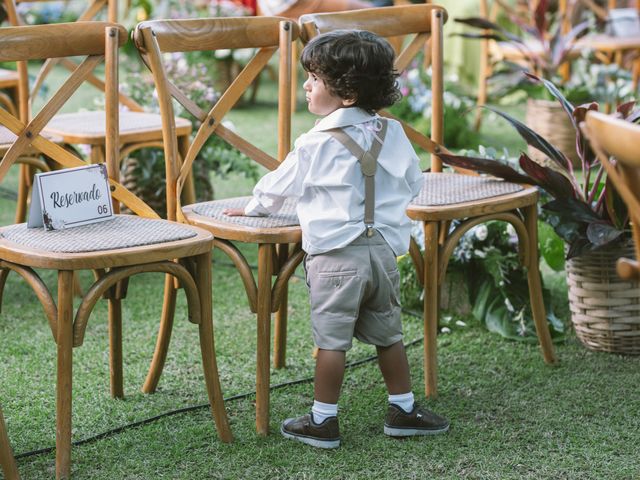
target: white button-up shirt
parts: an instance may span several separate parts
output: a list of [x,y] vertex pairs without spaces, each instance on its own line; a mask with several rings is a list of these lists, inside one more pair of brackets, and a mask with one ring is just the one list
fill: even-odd
[[[364,179],[358,160],[337,140],[325,131],[339,126],[365,150],[370,148],[379,125],[380,116],[370,114],[359,108],[341,108],[317,122],[315,126],[296,140],[294,149],[277,169],[267,174],[258,182],[253,191],[254,196],[245,209],[245,214],[251,216],[267,215],[278,211],[287,197],[297,198],[297,211],[302,231],[302,248],[309,254],[318,254],[346,246],[364,232]],[[408,252],[411,224],[405,212],[409,203],[420,191],[422,184],[422,173],[419,167],[419,160],[399,122],[387,118],[388,126],[383,146],[377,161],[378,167],[375,176],[375,209],[374,228],[379,231],[396,254],[401,255]]]

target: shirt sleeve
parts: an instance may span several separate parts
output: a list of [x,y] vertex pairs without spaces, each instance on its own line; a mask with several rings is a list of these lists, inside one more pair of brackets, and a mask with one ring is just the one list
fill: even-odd
[[265,216],[276,212],[280,210],[286,198],[293,197],[300,197],[303,192],[303,183],[308,169],[309,155],[303,148],[295,148],[285,159],[278,168],[262,177],[253,190],[253,198],[245,208],[245,216]]
[[406,177],[412,193],[412,199],[416,197],[420,192],[422,188],[423,184],[423,174],[419,166],[419,161],[417,156],[412,163],[411,167],[407,171]]

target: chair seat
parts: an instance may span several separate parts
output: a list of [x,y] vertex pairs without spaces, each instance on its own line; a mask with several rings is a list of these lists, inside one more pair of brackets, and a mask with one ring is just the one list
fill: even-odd
[[[54,116],[45,128],[46,131],[62,136],[67,143],[95,144],[103,144],[106,133],[106,119],[104,111],[85,111],[60,114]],[[130,112],[120,112],[120,139],[122,143],[137,141],[161,140],[162,136],[161,130],[162,126],[160,114],[128,111]],[[192,126],[189,120],[177,117],[176,122],[177,136],[186,135],[191,132]]]
[[423,173],[423,179],[424,183],[421,191],[408,207],[407,212],[409,217],[418,220],[449,220],[484,214],[507,211],[537,202],[538,192],[536,188],[508,182],[492,177],[466,175],[453,173]]
[[636,49],[640,49],[640,35],[625,37],[616,37],[604,34],[594,34],[590,35],[587,35],[579,40],[575,46],[585,49],[592,49],[607,52],[612,52]]
[[14,87],[18,84],[19,76],[17,71],[0,68],[0,88]]
[[248,217],[242,216],[230,217],[221,213],[226,209],[244,208],[252,197],[246,196],[210,201],[184,207],[183,212],[189,222],[207,229],[213,233],[215,237],[219,237],[224,239],[258,243],[298,243],[301,239],[301,232],[296,211],[296,202],[289,199],[285,200],[283,207],[276,214],[260,217]]
[[[13,225],[0,229],[0,250],[3,258],[13,261],[11,257],[27,252],[32,256],[50,260],[45,265],[37,261],[32,266],[41,266],[47,268],[60,268],[65,265],[65,261],[72,261],[79,258],[92,259],[103,259],[98,262],[105,266],[112,266],[143,263],[140,252],[149,252],[148,245],[157,245],[159,250],[184,249],[184,243],[192,244],[203,243],[193,254],[205,252],[210,247],[211,234],[194,227],[164,220],[144,218],[132,215],[116,215],[113,219],[101,222],[60,230],[47,231],[42,228],[28,228],[26,223]],[[165,252],[161,254],[148,256],[148,263],[171,257]],[[22,264],[30,259],[21,258]],[[98,268],[93,265],[85,268]],[[101,258],[100,252],[105,253]]]
[[[8,149],[15,141],[17,137],[14,133],[4,126],[0,126],[0,155],[3,155]],[[42,136],[55,143],[62,143],[62,138],[58,136],[54,135],[50,133],[43,133]],[[32,153],[38,151],[34,148],[30,147],[26,149],[25,153]]]

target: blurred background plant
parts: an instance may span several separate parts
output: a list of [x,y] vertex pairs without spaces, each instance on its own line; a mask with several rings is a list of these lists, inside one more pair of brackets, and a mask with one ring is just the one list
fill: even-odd
[[[428,135],[431,129],[431,81],[430,72],[423,69],[419,58],[399,77],[398,81],[403,98],[390,108],[391,113],[408,122],[416,129]],[[449,77],[445,79],[444,94],[444,143],[451,148],[474,148],[477,144],[479,135],[473,128],[468,112],[475,105],[475,101],[467,96],[459,85],[455,77]]]

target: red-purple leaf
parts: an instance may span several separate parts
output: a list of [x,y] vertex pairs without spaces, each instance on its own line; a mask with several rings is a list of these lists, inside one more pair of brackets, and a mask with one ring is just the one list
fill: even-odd
[[444,163],[452,166],[477,171],[477,172],[489,174],[511,182],[528,184],[532,183],[531,178],[521,174],[511,167],[492,159],[465,156],[442,153],[438,155]]
[[533,179],[535,183],[545,190],[551,195],[556,198],[569,198],[577,196],[574,186],[565,176],[557,172],[534,161],[523,152],[519,159],[520,167]]

